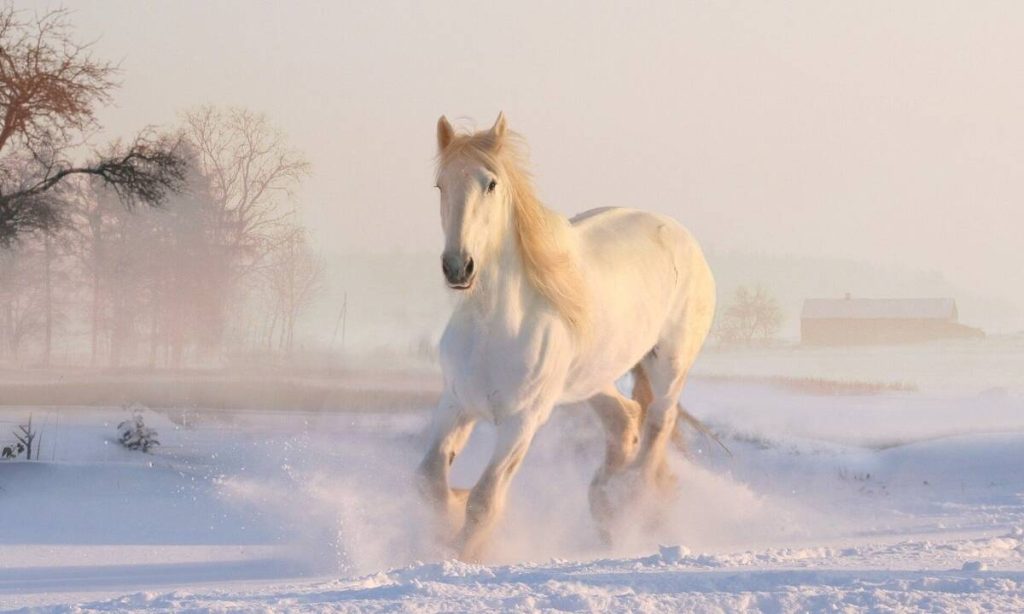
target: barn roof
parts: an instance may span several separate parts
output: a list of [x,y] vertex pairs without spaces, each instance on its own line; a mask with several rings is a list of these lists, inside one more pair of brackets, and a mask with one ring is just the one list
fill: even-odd
[[951,321],[957,321],[957,310],[955,300],[951,298],[883,299],[847,298],[843,299],[805,299],[801,317],[805,319],[929,319]]

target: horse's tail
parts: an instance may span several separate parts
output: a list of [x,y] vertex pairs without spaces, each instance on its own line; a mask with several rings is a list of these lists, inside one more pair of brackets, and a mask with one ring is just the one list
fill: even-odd
[[690,413],[681,403],[677,403],[678,410],[680,419],[676,421],[676,427],[673,433],[673,439],[680,448],[685,449],[685,443],[683,439],[680,425],[684,421],[701,434],[711,439],[715,442],[731,457],[733,456],[729,449],[714,432],[713,432],[702,422]]
[[[718,436],[714,433],[702,422],[687,410],[680,401],[677,405],[679,416],[672,437],[675,444],[681,449],[686,449],[681,426],[684,422],[706,437],[714,441],[731,457],[732,453],[722,442]],[[645,421],[647,409],[653,400],[653,391],[648,377],[640,362],[632,370],[634,381],[632,397],[640,406],[641,410],[640,419],[640,426]]]

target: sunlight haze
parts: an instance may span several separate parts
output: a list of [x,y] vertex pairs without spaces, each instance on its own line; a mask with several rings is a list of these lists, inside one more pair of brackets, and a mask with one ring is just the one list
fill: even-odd
[[298,196],[317,242],[327,253],[439,253],[441,241],[433,183],[434,123],[441,113],[486,128],[503,109],[513,129],[527,137],[539,193],[551,207],[568,214],[598,206],[623,205],[668,212],[692,229],[709,250],[836,258],[940,274],[966,294],[1024,305],[1024,270],[1020,266],[1024,192],[1024,36],[1024,6],[1011,2],[952,3],[794,2],[783,5],[660,2],[643,7],[605,3],[319,3],[70,1],[74,22],[102,56],[122,59],[122,87],[101,115],[106,136],[126,135],[149,123],[173,124],[179,111],[199,104],[240,105],[267,113],[314,165]]

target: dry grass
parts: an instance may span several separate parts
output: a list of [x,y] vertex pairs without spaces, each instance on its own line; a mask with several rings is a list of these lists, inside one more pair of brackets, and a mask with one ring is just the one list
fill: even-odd
[[136,402],[154,408],[322,410],[365,411],[405,411],[434,407],[439,397],[439,377],[397,374],[389,378],[374,374],[359,376],[348,374],[335,377],[306,377],[267,375],[261,377],[206,374],[172,375],[153,374],[149,375],[62,378],[49,380],[42,378],[31,381],[0,381],[0,406],[117,406]]
[[[0,406],[116,406],[138,402],[151,408],[220,409],[382,411],[424,410],[435,406],[440,395],[441,379],[440,374],[424,371],[388,372],[367,370],[331,373],[295,373],[269,372],[242,374],[224,371],[109,373],[78,371],[54,372],[0,372]],[[765,385],[797,393],[815,395],[867,395],[918,391],[916,385],[904,382],[874,382],[812,378],[709,375],[698,379],[715,382]]]

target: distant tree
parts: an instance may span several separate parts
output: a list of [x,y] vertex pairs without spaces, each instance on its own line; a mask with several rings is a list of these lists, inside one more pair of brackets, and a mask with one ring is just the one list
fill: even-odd
[[221,316],[226,310],[222,304],[227,275],[219,249],[212,241],[212,220],[216,214],[216,203],[210,192],[208,179],[198,169],[197,160],[188,143],[183,143],[179,153],[187,161],[185,177],[178,192],[168,197],[168,207],[130,212],[120,205],[116,194],[100,181],[94,180],[82,185],[73,205],[74,249],[84,293],[90,296],[92,363],[96,362],[100,346],[108,340],[110,365],[116,366],[124,360],[137,360],[142,354],[140,345],[148,336],[148,364],[155,367],[162,357],[165,364],[180,366],[187,348],[218,346],[220,340]]
[[36,272],[38,267],[38,254],[23,244],[14,246],[0,247],[0,355],[18,360],[23,346],[26,341],[42,332],[46,326],[43,315],[44,299]]
[[[258,295],[276,292],[268,283],[283,270],[282,254],[296,248],[290,243],[299,230],[292,193],[309,171],[309,164],[301,154],[288,146],[284,136],[264,115],[242,108],[218,108],[206,106],[190,110],[183,115],[185,141],[196,151],[200,172],[209,179],[215,209],[210,221],[211,240],[218,250],[212,261],[226,268],[228,275],[220,290],[228,295],[223,304],[233,306],[232,317],[224,316],[226,336],[244,340],[258,325],[254,320],[262,306],[270,305],[271,317],[256,338],[273,346],[266,329],[277,332],[278,345],[282,348],[288,345],[288,330],[293,330],[293,320],[274,298],[262,297],[263,305],[252,302]],[[249,318],[237,317],[247,313]]]
[[72,183],[76,190],[72,199],[72,248],[83,291],[88,297],[88,322],[90,341],[90,366],[96,366],[99,359],[101,340],[106,323],[107,299],[104,290],[108,282],[107,271],[110,237],[113,232],[113,216],[109,210],[109,201],[100,196],[101,188],[91,181],[86,180]]
[[[24,447],[26,451],[26,456],[27,460],[32,460],[32,456],[33,446],[38,437],[38,433],[33,427],[31,413],[27,424],[18,425],[14,435],[19,444],[19,448]],[[39,457],[39,451],[37,446],[36,454],[37,461]]]
[[223,246],[232,265],[237,280],[258,268],[281,241],[288,239],[295,227],[294,210],[288,197],[299,182],[309,171],[309,164],[301,154],[287,146],[283,134],[272,125],[266,116],[243,108],[221,109],[207,106],[191,110],[184,114],[184,136],[196,151],[200,171],[210,179],[212,193],[217,205],[216,215],[211,222],[216,241]]
[[18,10],[7,0],[0,0],[0,360],[24,364],[26,356],[39,357],[39,365],[70,359],[79,348],[88,364],[178,366],[189,360],[212,358],[238,341],[289,350],[294,346],[296,323],[319,291],[322,266],[302,234],[292,193],[310,166],[264,115],[244,109],[203,107],[184,113],[180,130],[171,135],[145,130],[134,138],[89,151],[89,137],[98,127],[97,112],[111,102],[118,72],[115,65],[95,57],[89,44],[80,44],[65,9],[37,13]]
[[66,9],[53,10],[31,18],[8,3],[0,7],[0,243],[8,244],[24,231],[51,228],[62,221],[61,199],[51,198],[52,190],[74,175],[94,176],[113,189],[125,205],[160,203],[168,192],[176,189],[183,176],[183,161],[176,155],[174,141],[146,130],[128,143],[115,142],[88,161],[75,163],[67,156],[83,143],[86,132],[97,127],[95,109],[110,102],[117,67],[92,56],[90,45],[76,42]]
[[759,285],[752,290],[744,286],[738,287],[732,299],[723,312],[717,328],[717,334],[722,343],[736,343],[749,344],[756,340],[766,341],[774,337],[779,331],[782,321],[782,312],[775,298]]
[[61,300],[62,294],[67,285],[67,268],[65,264],[68,244],[66,235],[60,234],[51,229],[45,229],[33,233],[31,239],[37,246],[39,264],[42,269],[38,274],[41,278],[37,282],[41,286],[43,319],[44,325],[41,364],[45,367],[51,366],[56,328],[63,324],[65,314]]
[[278,348],[290,353],[293,349],[295,327],[298,317],[308,308],[322,288],[323,264],[310,247],[303,232],[297,230],[282,242],[270,255],[268,265],[262,270],[270,293],[271,312],[272,316],[267,331],[267,347],[272,348],[276,332]]
[[224,334],[224,317],[228,313],[230,270],[215,230],[215,222],[219,213],[218,201],[212,189],[211,179],[201,172],[198,154],[187,141],[182,146],[189,162],[184,189],[172,199],[173,206],[150,212],[154,248],[147,270],[151,320],[150,331],[152,365],[158,344],[170,352],[169,363],[177,367],[181,365],[186,347],[202,350],[221,347]]

